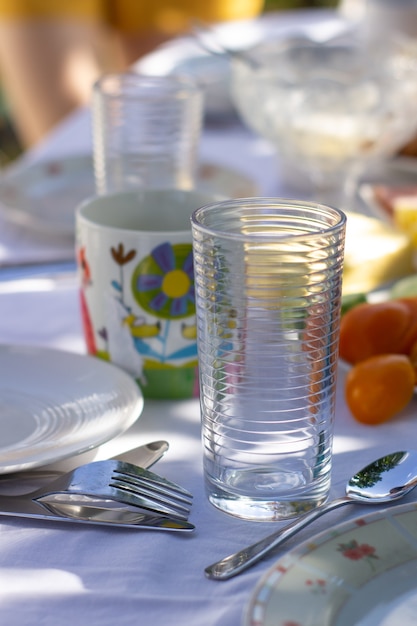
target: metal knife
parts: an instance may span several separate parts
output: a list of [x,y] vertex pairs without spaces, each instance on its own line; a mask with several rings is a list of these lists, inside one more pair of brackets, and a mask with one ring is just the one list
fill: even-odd
[[145,469],[149,469],[153,465],[162,458],[169,448],[168,442],[163,440],[156,441],[146,444],[140,446],[112,457],[112,460],[117,460],[137,465]]
[[[136,465],[148,469],[164,456],[169,448],[168,441],[160,440],[139,446],[130,450],[117,455],[111,458],[113,460],[118,460]],[[50,469],[34,469],[0,475],[0,485],[10,483],[17,482],[21,483],[24,480],[39,480],[57,477],[61,472]]]
[[[55,522],[78,523],[88,525],[94,525],[140,529],[175,531],[192,531],[196,528],[189,522],[162,516],[139,509],[133,510],[122,505],[109,509],[104,509],[92,507],[91,513],[85,512],[80,514],[77,507],[66,504],[55,505],[54,503],[48,503],[49,511],[42,505],[35,502],[29,496],[0,496],[0,516],[17,517],[42,520],[47,520]],[[88,506],[83,508],[87,510]]]

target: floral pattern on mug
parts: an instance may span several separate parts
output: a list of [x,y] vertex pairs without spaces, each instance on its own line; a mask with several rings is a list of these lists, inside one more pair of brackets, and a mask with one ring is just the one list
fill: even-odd
[[145,257],[138,265],[132,277],[132,289],[135,298],[143,309],[161,318],[172,319],[187,317],[195,313],[193,257],[191,244],[180,244],[172,245],[168,241],[154,248],[149,256]]
[[[117,269],[117,275],[109,277],[113,295],[108,307],[110,317],[107,324],[93,331],[85,292],[95,283],[87,259],[88,253],[84,246],[80,251],[82,278],[81,298],[83,323],[89,352],[122,365],[146,386],[147,380],[144,370],[150,367],[154,370],[170,366],[176,369],[191,368],[192,374],[191,388],[193,395],[198,395],[198,386],[193,382],[197,375],[197,354],[192,244],[187,243],[179,244],[163,243],[157,246],[146,256],[140,259],[132,271],[126,268],[138,257],[136,249],[127,249],[121,242],[110,248],[110,255]],[[95,336],[102,341],[103,348],[98,349]],[[113,351],[119,346],[117,356]]]

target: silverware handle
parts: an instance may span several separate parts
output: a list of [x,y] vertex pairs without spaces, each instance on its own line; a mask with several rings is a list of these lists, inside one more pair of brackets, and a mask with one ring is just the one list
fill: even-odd
[[162,440],[148,443],[133,449],[112,457],[112,460],[117,460],[130,463],[134,465],[137,465],[145,469],[148,469],[154,465],[157,461],[161,459],[169,448],[168,442]]
[[288,525],[285,528],[271,534],[265,538],[238,552],[230,555],[206,568],[205,573],[208,578],[215,580],[225,580],[237,575],[259,561],[267,554],[315,520],[330,511],[352,502],[351,498],[345,497],[333,501],[314,509]]
[[[169,448],[168,442],[162,440],[148,443],[135,448],[112,457],[111,460],[117,460],[134,464],[146,469],[152,467],[157,461],[161,459]],[[60,476],[65,472],[51,469],[33,469],[31,470],[25,470],[9,474],[0,475],[0,484],[12,483],[17,481],[21,482],[27,480],[34,480],[38,481],[52,479]]]

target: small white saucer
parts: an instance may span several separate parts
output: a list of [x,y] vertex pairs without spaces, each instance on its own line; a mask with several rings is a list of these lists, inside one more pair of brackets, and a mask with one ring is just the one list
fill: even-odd
[[[90,155],[79,155],[10,169],[0,182],[0,212],[6,220],[45,234],[56,236],[74,237],[75,229],[75,210],[80,202],[96,194],[92,159]],[[228,168],[208,163],[203,163],[198,167],[196,187],[201,190],[212,192],[214,191],[225,197],[243,197],[257,195],[255,184],[244,175]]]

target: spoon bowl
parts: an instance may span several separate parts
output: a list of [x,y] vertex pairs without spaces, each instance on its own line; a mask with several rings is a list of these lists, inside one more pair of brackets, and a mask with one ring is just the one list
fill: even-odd
[[367,503],[386,503],[403,497],[417,485],[417,451],[412,451],[406,452],[402,451],[387,455],[368,465],[352,477],[348,482],[346,486],[346,497],[358,502]]
[[309,524],[329,511],[351,503],[378,504],[387,503],[400,499],[410,492],[417,484],[417,451],[399,451],[384,456],[371,463],[355,474],[347,483],[344,497],[326,503],[307,513],[289,525],[244,549],[221,560],[207,567],[204,572],[208,578],[215,580],[224,580],[232,577],[247,569]]

